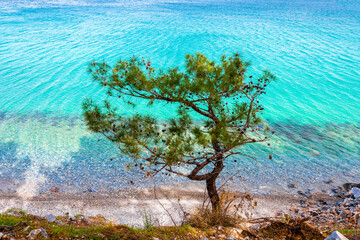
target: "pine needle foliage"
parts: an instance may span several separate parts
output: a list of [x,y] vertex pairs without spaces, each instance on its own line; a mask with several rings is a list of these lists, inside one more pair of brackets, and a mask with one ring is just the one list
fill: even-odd
[[[219,62],[212,61],[202,54],[186,55],[186,66],[184,72],[178,68],[172,68],[166,71],[153,69],[149,60],[141,59],[134,57],[126,61],[120,60],[112,67],[104,62],[92,62],[89,68],[93,78],[106,92],[109,100],[100,105],[89,99],[82,103],[86,125],[91,131],[102,134],[117,145],[121,153],[128,155],[134,160],[134,165],[146,171],[150,177],[162,171],[183,176],[195,181],[206,181],[207,189],[213,208],[219,205],[219,198],[216,187],[215,181],[224,167],[224,161],[233,155],[242,154],[241,147],[246,144],[268,141],[272,134],[266,124],[262,124],[261,114],[264,109],[259,101],[269,83],[275,79],[274,75],[267,71],[257,78],[245,74],[250,63],[242,61],[238,53],[231,56],[222,56]],[[135,114],[129,117],[124,116],[113,106],[114,101],[121,101],[121,104],[136,106],[136,99],[142,99],[154,107],[158,107],[157,103],[168,103],[177,106],[177,116],[164,123],[146,114]]]

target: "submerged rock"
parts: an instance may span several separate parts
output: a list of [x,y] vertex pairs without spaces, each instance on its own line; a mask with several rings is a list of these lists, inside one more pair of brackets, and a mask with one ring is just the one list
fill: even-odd
[[320,155],[320,152],[316,150],[310,150],[309,152],[311,155],[318,156]]
[[326,240],[348,240],[348,238],[347,238],[340,233],[341,232],[336,231],[334,232],[325,239]]

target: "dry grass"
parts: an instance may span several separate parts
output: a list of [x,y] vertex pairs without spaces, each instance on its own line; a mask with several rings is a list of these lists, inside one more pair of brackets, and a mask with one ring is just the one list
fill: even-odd
[[185,220],[185,223],[198,228],[202,228],[202,229],[211,227],[216,226],[231,227],[235,227],[244,222],[245,218],[251,215],[251,211],[257,204],[249,193],[237,193],[229,191],[223,190],[219,193],[221,202],[217,210],[213,210],[210,203],[208,199],[205,199],[202,205],[199,207],[192,213],[187,216]]

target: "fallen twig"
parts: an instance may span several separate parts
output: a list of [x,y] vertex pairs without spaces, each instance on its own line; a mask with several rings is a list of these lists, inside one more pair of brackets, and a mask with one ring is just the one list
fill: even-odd
[[27,225],[27,223],[23,221],[20,222],[12,226],[2,225],[0,225],[0,230],[3,231],[8,231],[12,230],[21,225]]

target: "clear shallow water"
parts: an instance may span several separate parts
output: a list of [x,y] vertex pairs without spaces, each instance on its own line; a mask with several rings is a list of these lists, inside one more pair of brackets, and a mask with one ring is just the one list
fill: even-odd
[[[344,181],[360,179],[360,110],[360,4],[357,0],[342,1],[123,1],[85,0],[81,1],[63,0],[44,1],[36,0],[4,0],[0,4],[0,175],[4,178],[16,178],[26,182],[26,189],[37,191],[40,187],[60,184],[79,185],[98,185],[117,188],[126,185],[128,176],[122,164],[126,159],[110,162],[110,158],[116,155],[116,151],[87,131],[81,122],[81,101],[86,97],[102,98],[102,94],[86,72],[88,63],[93,59],[99,60],[104,59],[111,62],[134,55],[150,58],[155,66],[168,67],[184,64],[184,54],[200,52],[214,58],[237,51],[253,63],[252,70],[256,75],[261,69],[269,69],[277,75],[279,80],[271,86],[267,96],[263,99],[266,109],[265,118],[278,133],[273,139],[274,161],[267,160],[268,149],[261,146],[253,146],[246,149],[247,153],[257,157],[259,165],[254,165],[253,161],[244,158],[240,165],[243,176],[248,176],[247,181],[257,184],[267,183],[285,185],[291,180],[307,184],[333,177]],[[174,114],[170,108],[151,109],[154,115],[162,118]],[[150,110],[140,104],[136,111],[144,112]],[[321,156],[311,156],[309,150],[318,150]],[[131,114],[128,109],[123,108],[124,114]]]

